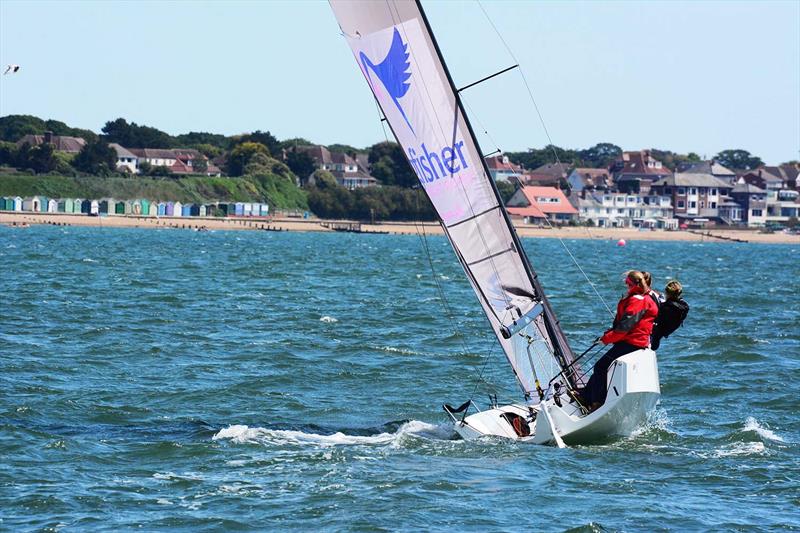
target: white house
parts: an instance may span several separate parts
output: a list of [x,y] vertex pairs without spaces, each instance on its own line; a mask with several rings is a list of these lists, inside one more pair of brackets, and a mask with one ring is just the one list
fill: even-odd
[[116,168],[119,170],[125,170],[133,174],[139,173],[138,166],[138,157],[133,153],[120,145],[116,143],[110,143],[109,146],[113,148],[117,154]]

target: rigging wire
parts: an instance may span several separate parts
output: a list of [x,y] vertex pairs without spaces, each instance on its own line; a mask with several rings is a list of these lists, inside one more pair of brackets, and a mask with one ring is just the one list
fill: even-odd
[[[548,130],[545,122],[523,70],[522,66],[496,26],[486,11],[480,0],[476,0],[478,5],[505,48],[515,63],[519,65],[519,72],[530,99],[537,114],[552,151],[555,158],[558,169],[563,170],[563,165],[561,162],[554,144]],[[585,272],[561,237],[557,238],[576,266],[586,280],[611,316],[616,316],[613,312],[594,284]],[[546,214],[544,218],[547,224],[551,229],[555,229]],[[521,181],[515,176],[517,183],[522,187]]]

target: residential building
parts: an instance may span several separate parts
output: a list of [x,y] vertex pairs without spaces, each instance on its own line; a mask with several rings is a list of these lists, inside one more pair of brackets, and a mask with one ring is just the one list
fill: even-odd
[[578,212],[576,208],[572,206],[564,194],[559,188],[551,187],[523,186],[516,191],[506,204],[507,211],[513,217],[522,218],[525,223],[532,224],[537,223],[541,224],[548,220],[552,223],[565,223],[577,220]]
[[571,193],[571,197],[576,195],[585,198],[587,194],[599,191],[608,191],[613,189],[613,183],[608,169],[584,168],[574,168],[567,178]]
[[580,220],[591,220],[594,225],[601,227],[648,227],[653,228],[676,229],[679,222],[673,217],[671,199],[667,196],[642,196],[638,194],[608,192],[604,194],[600,193],[590,194],[577,198]]
[[610,167],[617,188],[622,192],[640,193],[645,195],[649,194],[651,185],[656,181],[671,176],[672,172],[652,156],[650,150],[642,150],[631,152],[623,152],[622,156]]
[[764,167],[748,172],[742,175],[744,182],[751,184],[763,189],[767,192],[767,201],[777,201],[777,192],[784,189],[787,181],[780,171],[775,171],[781,167]]
[[656,194],[670,197],[674,208],[674,213],[676,218],[701,222],[719,218],[719,205],[721,198],[734,187],[727,182],[708,174],[694,173],[677,173],[652,183],[652,189]]
[[221,170],[202,153],[194,149],[179,148],[172,150],[175,154],[177,159],[188,169],[188,173],[195,174],[200,174],[210,176],[221,176]]
[[53,145],[55,151],[70,153],[78,153],[85,146],[86,142],[83,138],[77,137],[63,136],[55,135],[51,132],[46,132],[42,135],[25,135],[15,144],[19,147],[26,143],[31,146],[37,146],[43,144],[49,144]]
[[503,181],[509,181],[516,182],[523,175],[524,171],[522,167],[511,162],[506,155],[499,155],[485,158],[491,176],[496,182]]
[[562,163],[547,163],[531,171],[525,173],[521,179],[522,183],[532,186],[549,187],[559,187],[565,183],[568,175],[569,167]]
[[710,174],[731,184],[734,185],[737,179],[736,173],[713,160],[709,161],[691,162],[686,162],[679,164],[676,170],[680,173],[689,173]]
[[730,196],[741,208],[741,220],[749,227],[762,226],[766,223],[767,209],[767,191],[740,179],[730,192]]
[[139,172],[138,167],[138,158],[135,154],[116,143],[110,143],[109,146],[114,149],[117,155],[116,168],[118,170],[123,170],[135,174]]
[[377,180],[369,174],[367,170],[358,164],[357,160],[344,153],[338,152],[330,152],[326,147],[319,145],[312,146],[300,146],[296,147],[297,150],[304,151],[311,157],[318,169],[327,170],[334,176],[339,184],[346,188],[351,189],[373,186],[377,186]]
[[[170,168],[178,161],[176,153],[172,150],[164,149],[142,148],[131,148],[128,150],[138,158],[138,166],[145,162],[152,166],[162,166]],[[179,169],[186,168],[184,164],[179,165]]]
[[800,219],[800,192],[795,190],[785,189],[777,192],[776,200],[767,202],[767,223],[785,223],[791,218]]

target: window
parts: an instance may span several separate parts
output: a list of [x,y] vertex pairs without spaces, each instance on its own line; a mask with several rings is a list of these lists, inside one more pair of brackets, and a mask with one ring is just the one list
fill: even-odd
[[699,188],[699,193],[702,194],[706,194],[707,192],[707,188],[703,187]]
[[697,192],[697,188],[693,187],[691,188],[689,188],[689,194],[692,195],[697,195],[698,191]]
[[690,201],[689,204],[689,208],[691,209],[695,209],[697,207],[697,203],[694,201]]
[[762,210],[760,209],[752,209],[752,216],[755,217],[761,217],[762,215]]
[[714,209],[717,208],[717,202],[710,202],[710,208]]
[[705,208],[705,201],[701,201],[700,204],[700,208],[703,209]]
[[686,193],[686,191],[684,187],[679,187],[678,190],[677,194],[680,195],[685,195]]
[[716,188],[712,188],[710,191],[710,193],[712,196],[716,196],[718,194],[718,190]]
[[682,200],[678,200],[677,204],[677,208],[681,209],[685,208],[685,202]]

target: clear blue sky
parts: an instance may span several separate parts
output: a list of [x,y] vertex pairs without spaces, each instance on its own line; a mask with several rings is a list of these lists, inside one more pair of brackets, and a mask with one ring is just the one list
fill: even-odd
[[[374,103],[326,2],[99,2],[0,0],[0,63],[22,65],[19,74],[0,77],[0,114],[31,114],[98,131],[106,121],[121,117],[175,134],[196,130],[232,134],[258,129],[270,131],[280,139],[298,136],[323,144],[342,143],[363,147],[384,139]],[[800,158],[800,2],[487,2],[483,5],[517,57],[533,89],[554,144],[581,149],[599,142],[613,142],[628,150],[653,147],[710,156],[725,148],[744,148],[773,164]],[[463,85],[514,63],[475,2],[423,2],[457,85]],[[512,72],[463,93],[477,130],[487,128],[492,138],[479,138],[486,153],[497,147],[510,151],[543,146],[548,142],[517,73]]]

